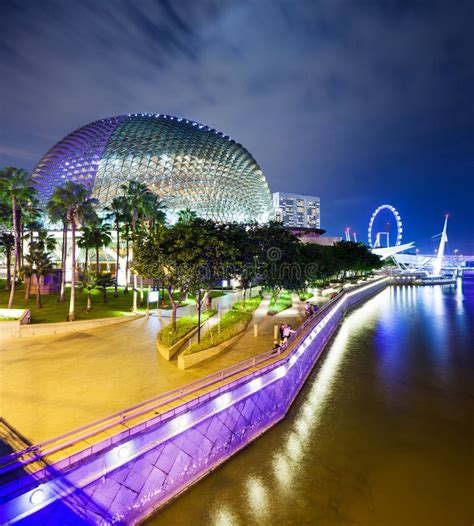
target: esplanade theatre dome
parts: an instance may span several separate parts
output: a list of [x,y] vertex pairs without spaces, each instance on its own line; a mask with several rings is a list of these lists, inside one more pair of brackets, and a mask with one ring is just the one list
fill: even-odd
[[41,202],[47,202],[56,186],[60,186],[69,180],[85,185],[104,207],[120,193],[120,185],[130,180],[136,180],[145,184],[164,201],[171,216],[180,210],[188,208],[195,211],[199,216],[217,221],[265,222],[273,218],[272,199],[266,179],[252,155],[241,145],[222,133],[196,122],[165,115],[151,114],[132,114],[102,119],[84,126],[68,135],[47,152],[34,169],[33,178],[38,188]]

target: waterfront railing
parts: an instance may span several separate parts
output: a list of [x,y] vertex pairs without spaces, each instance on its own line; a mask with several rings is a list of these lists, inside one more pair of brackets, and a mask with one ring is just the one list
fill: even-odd
[[15,452],[0,458],[0,476],[11,471],[35,462],[86,439],[120,425],[124,425],[130,421],[148,413],[156,412],[168,404],[178,401],[203,389],[218,385],[230,378],[242,373],[248,373],[280,358],[285,353],[291,349],[295,342],[299,341],[347,296],[365,287],[389,280],[386,276],[343,290],[334,298],[325,304],[314,314],[303,322],[287,342],[275,348],[211,374],[195,381],[152,398],[50,439],[30,446],[20,451]]

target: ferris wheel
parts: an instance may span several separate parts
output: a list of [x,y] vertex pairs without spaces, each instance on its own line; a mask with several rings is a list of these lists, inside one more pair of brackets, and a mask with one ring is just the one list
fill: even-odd
[[389,210],[393,215],[395,219],[396,223],[397,233],[396,239],[395,246],[401,245],[402,233],[403,231],[401,218],[397,210],[392,205],[385,204],[378,207],[374,212],[371,217],[369,222],[368,233],[368,242],[370,247],[375,248],[380,247],[380,237],[382,234],[387,236],[387,246],[389,246],[389,232],[377,232],[376,235],[375,242],[373,241],[372,236],[372,231],[375,219],[380,212],[385,209]]

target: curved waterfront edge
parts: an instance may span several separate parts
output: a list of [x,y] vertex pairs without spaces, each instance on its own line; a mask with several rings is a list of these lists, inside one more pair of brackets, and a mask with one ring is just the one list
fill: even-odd
[[[85,458],[81,464],[68,471],[64,471],[42,484],[43,502],[30,502],[36,488],[9,501],[5,508],[11,518],[20,515],[37,523],[38,515],[47,512],[51,524],[61,524],[70,519],[71,513],[87,517],[88,522],[103,524],[120,521],[136,523],[151,514],[284,417],[313,367],[347,310],[386,287],[391,280],[384,278],[342,293],[304,332],[289,351],[258,370],[251,371],[222,387],[183,404],[179,411],[175,410],[156,428],[147,431],[146,425],[119,442],[113,448]],[[59,497],[67,506],[50,507]],[[87,497],[88,505],[84,505],[78,497],[79,493]],[[68,487],[61,486],[63,476],[67,475]]]

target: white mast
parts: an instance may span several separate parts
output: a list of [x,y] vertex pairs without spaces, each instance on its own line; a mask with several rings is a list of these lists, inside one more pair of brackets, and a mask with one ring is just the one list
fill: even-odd
[[446,241],[447,243],[447,235],[446,233],[447,229],[447,225],[448,215],[446,215],[445,220],[443,231],[441,235],[440,243],[437,255],[435,262],[433,266],[433,276],[441,276],[441,270],[443,261],[445,246]]

